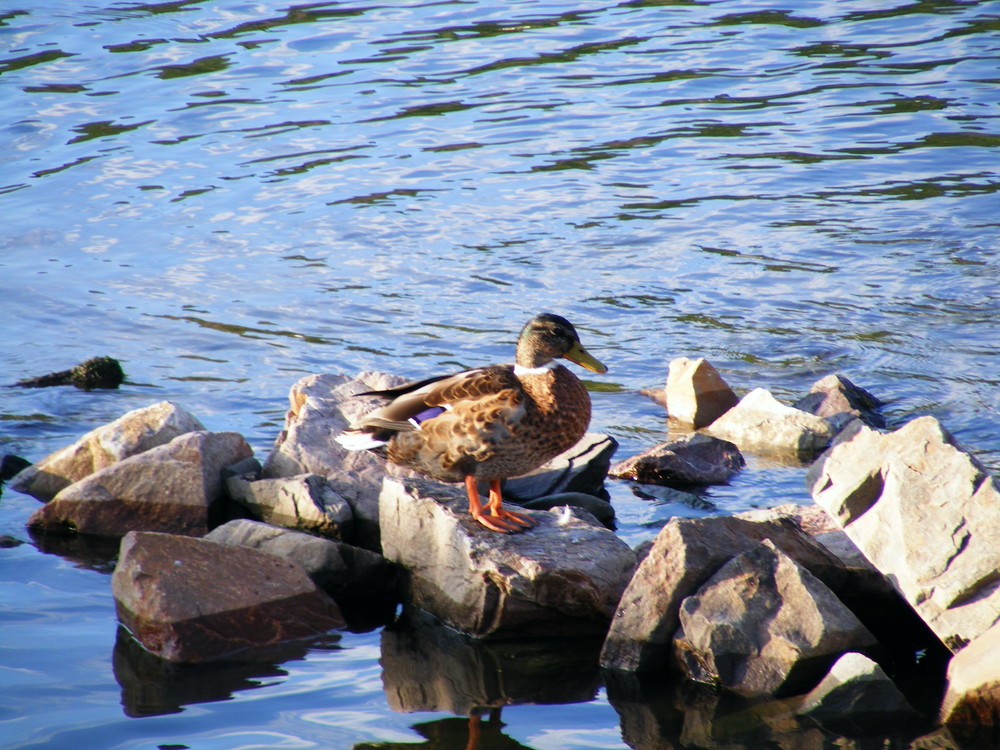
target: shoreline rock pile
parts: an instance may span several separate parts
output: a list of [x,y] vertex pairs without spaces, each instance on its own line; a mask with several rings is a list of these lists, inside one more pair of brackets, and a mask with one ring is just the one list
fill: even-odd
[[[753,703],[780,701],[787,715],[822,721],[849,716],[912,718],[940,705],[940,722],[962,725],[1000,724],[1000,661],[991,658],[1000,633],[1000,490],[995,479],[932,417],[922,417],[886,434],[877,399],[838,375],[822,379],[795,407],[782,404],[762,388],[738,398],[709,362],[684,359],[671,364],[666,390],[650,393],[668,408],[674,438],[611,467],[614,439],[593,434],[531,476],[508,481],[504,494],[519,501],[539,524],[526,534],[496,535],[468,521],[461,490],[428,480],[362,452],[347,452],[331,439],[371,405],[361,392],[391,387],[401,380],[382,373],[307,376],[292,387],[285,427],[262,467],[238,433],[213,433],[178,405],[164,402],[127,414],[18,473],[10,486],[45,502],[28,521],[37,534],[75,532],[123,538],[112,584],[121,624],[149,651],[168,661],[194,663],[342,629],[387,624],[400,602],[476,639],[603,638],[598,664],[615,687],[652,674],[703,685]],[[677,487],[725,483],[746,465],[741,451],[765,452],[812,463],[806,478],[813,502],[745,514],[669,521],[652,541],[633,551],[610,529],[615,515],[603,486],[605,477]]]

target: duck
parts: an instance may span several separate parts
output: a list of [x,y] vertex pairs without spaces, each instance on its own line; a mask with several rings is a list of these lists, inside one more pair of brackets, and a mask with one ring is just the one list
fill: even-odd
[[[471,518],[488,530],[506,534],[535,527],[534,519],[503,507],[501,480],[529,473],[577,443],[587,431],[591,416],[591,403],[585,384],[559,360],[567,360],[595,373],[605,374],[608,368],[585,349],[572,323],[554,313],[542,313],[529,320],[517,338],[514,363],[485,366],[411,382],[394,388],[356,394],[377,397],[386,402],[358,420],[334,439],[348,450],[368,450],[392,462],[442,482],[465,484]],[[480,482],[489,484],[488,498],[484,507],[478,489]]]

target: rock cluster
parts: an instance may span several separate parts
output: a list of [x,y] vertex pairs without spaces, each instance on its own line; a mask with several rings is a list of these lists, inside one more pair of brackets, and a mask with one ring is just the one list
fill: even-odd
[[[40,533],[73,531],[122,539],[112,585],[121,622],[145,649],[168,661],[197,662],[392,621],[400,601],[406,605],[404,618],[383,632],[383,660],[390,702],[404,710],[479,710],[533,697],[538,675],[517,670],[490,644],[518,642],[528,654],[543,637],[590,644],[537,664],[537,671],[580,675],[574,686],[592,694],[600,665],[627,735],[632,729],[629,680],[638,675],[669,675],[672,683],[710,686],[715,697],[701,704],[710,715],[723,694],[789,717],[823,722],[851,717],[906,719],[928,711],[928,682],[942,686],[941,719],[958,725],[1000,722],[1000,671],[991,657],[1000,635],[1000,492],[994,478],[930,416],[885,433],[878,401],[839,375],[826,378],[793,407],[758,388],[739,399],[709,362],[685,360],[673,363],[663,395],[674,433],[668,441],[611,467],[614,439],[594,433],[532,475],[507,481],[504,495],[519,501],[538,525],[525,534],[497,535],[470,521],[461,489],[424,479],[363,452],[347,452],[331,439],[372,404],[358,393],[394,386],[399,380],[383,373],[307,376],[293,386],[284,429],[262,467],[239,434],[207,431],[196,418],[168,401],[130,413],[18,473],[11,486],[47,502],[28,521]],[[727,482],[746,466],[741,450],[813,461],[806,478],[814,501],[739,515],[669,520],[651,542],[633,551],[612,531],[614,514],[603,487],[607,474],[635,483],[686,487]],[[452,664],[439,682],[427,674],[432,664]],[[405,621],[424,633],[416,641]]]

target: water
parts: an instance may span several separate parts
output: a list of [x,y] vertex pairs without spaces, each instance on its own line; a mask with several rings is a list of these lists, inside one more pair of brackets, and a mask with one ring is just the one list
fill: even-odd
[[[117,392],[4,389],[0,450],[37,459],[128,410],[167,398],[183,403],[213,429],[240,430],[263,459],[281,426],[289,386],[302,374],[384,369],[409,376],[510,359],[512,337],[530,314],[547,309],[568,316],[611,372],[593,377],[594,427],[619,439],[622,458],[652,446],[664,436],[663,411],[637,391],[661,384],[675,356],[706,356],[740,393],[760,385],[791,401],[827,372],[840,372],[885,399],[891,426],[931,413],[995,471],[1000,465],[997,333],[1000,219],[1000,4],[985,2],[515,2],[272,3],[183,0],[153,4],[8,0],[0,10],[0,210],[0,311],[3,321],[0,382],[10,383],[106,354],[122,360],[129,382]],[[362,743],[464,745],[465,720],[443,710],[411,714],[390,710],[378,661],[384,632],[346,633],[336,647],[306,650],[258,670],[220,669],[202,695],[176,674],[145,678],[175,698],[135,714],[110,596],[107,560],[25,545],[0,551],[0,733],[8,747],[353,747]],[[749,469],[730,486],[713,490],[695,507],[643,499],[622,483],[609,484],[625,540],[649,539],[670,516],[720,513],[806,500],[801,469],[752,458]],[[621,717],[598,685],[583,703],[507,706],[500,735],[483,741],[543,748],[622,748]],[[36,501],[9,491],[0,499],[0,532],[31,541],[23,526]],[[706,744],[698,733],[675,737],[674,744]],[[745,736],[726,736],[727,744],[750,747]]]

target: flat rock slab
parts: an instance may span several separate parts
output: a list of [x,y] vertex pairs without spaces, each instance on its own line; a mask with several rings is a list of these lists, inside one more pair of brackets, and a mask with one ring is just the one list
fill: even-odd
[[664,669],[670,660],[673,637],[680,624],[679,613],[682,601],[694,593],[724,564],[732,558],[750,550],[761,540],[770,539],[780,549],[826,583],[845,585],[839,578],[845,573],[841,562],[818,543],[792,524],[778,520],[756,522],[730,516],[717,516],[698,519],[672,518],[658,534],[623,594],[603,647],[601,661],[603,667],[626,672],[643,672]]
[[727,562],[692,595],[683,600],[679,613],[680,626],[674,638],[674,651],[686,677],[699,682],[721,686],[746,697],[794,694],[815,684],[838,656],[845,652],[875,646],[876,640],[851,611],[819,580],[769,541],[765,540]]
[[648,484],[675,485],[703,485],[724,484],[743,468],[746,462],[734,443],[700,433],[692,433],[661,444],[643,453],[615,464],[608,472],[612,476]]
[[244,476],[232,476],[225,481],[230,498],[241,504],[257,518],[265,523],[305,531],[334,539],[351,540],[353,528],[353,513],[348,502],[333,489],[326,478],[317,474],[305,474],[284,478],[262,479],[251,481]]
[[408,601],[463,632],[480,637],[518,635],[553,636],[570,634],[583,636],[604,633],[636,564],[635,553],[612,532],[569,514],[523,511],[539,524],[532,529],[515,534],[500,534],[481,527],[467,513],[467,499],[463,491],[420,480],[386,478],[380,502],[383,555],[406,568],[409,574]]
[[944,644],[955,652],[1000,620],[1000,493],[997,484],[977,460],[957,445],[953,437],[932,417],[919,417],[893,433],[883,434],[859,425],[847,430],[807,474],[814,500],[837,519],[853,542],[893,584]]
[[603,485],[613,456],[618,446],[617,440],[607,435],[596,433],[586,433],[578,443],[529,474],[505,480],[503,487],[504,496],[518,502],[526,502],[550,495],[568,493],[579,493],[599,496],[604,492]]
[[112,422],[90,431],[71,445],[57,451],[20,472],[11,483],[11,488],[47,502],[69,485],[117,462],[163,444],[184,433],[205,430],[204,426],[191,414],[173,402],[163,401],[144,408],[131,411]]
[[713,422],[706,430],[711,434],[737,444],[741,449],[789,456],[799,459],[812,459],[828,446],[837,431],[830,422],[820,417],[781,403],[768,391],[762,388],[756,388],[744,396],[738,404]]
[[249,648],[270,646],[291,640],[319,635],[346,624],[335,602],[316,587],[299,565],[254,549],[176,535],[147,532],[131,532],[123,539],[118,563],[111,579],[119,620],[147,650],[171,662],[198,663]]
[[132,530],[155,531],[201,536],[208,532],[214,505],[223,499],[222,469],[249,456],[253,451],[239,433],[198,431],[180,435],[164,445],[160,445],[106,467],[65,488],[29,518],[28,525],[34,528],[53,531],[69,531],[104,536],[122,536]]

